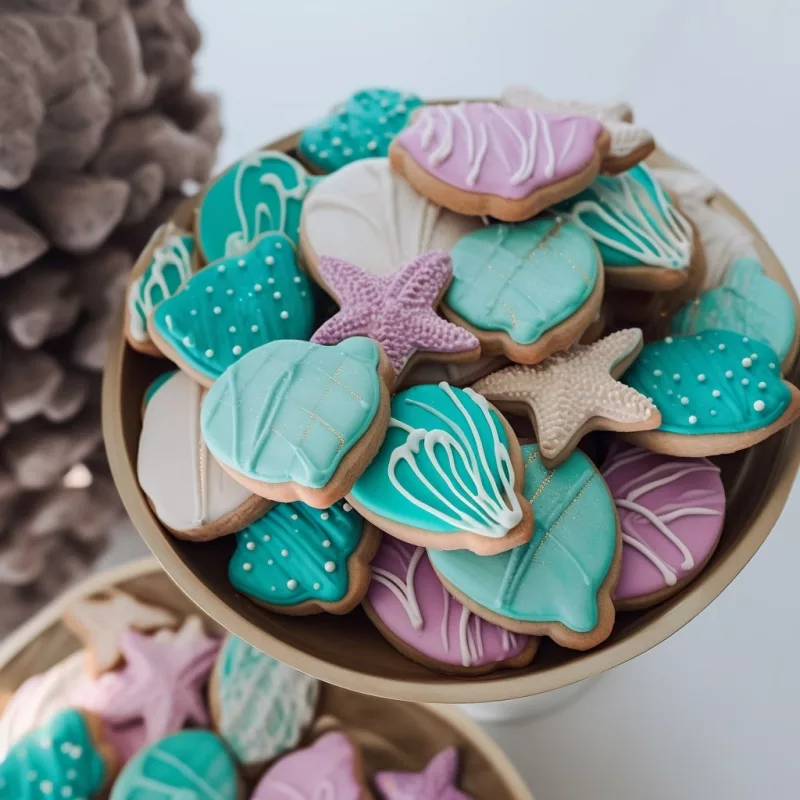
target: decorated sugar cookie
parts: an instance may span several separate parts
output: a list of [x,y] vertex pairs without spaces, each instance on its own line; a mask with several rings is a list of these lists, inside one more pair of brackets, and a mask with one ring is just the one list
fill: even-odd
[[636,431],[658,428],[661,420],[658,410],[646,395],[622,384],[614,378],[623,374],[642,348],[642,332],[638,329],[629,329],[616,332],[590,345],[575,345],[568,351],[556,353],[542,363],[535,365],[512,365],[487,376],[473,385],[474,390],[505,410],[520,412],[528,415],[536,431],[541,457],[547,466],[553,467],[565,459],[585,434],[592,430]]
[[591,236],[599,248],[609,283],[623,288],[669,290],[677,288],[686,282],[693,259],[702,259],[702,248],[695,243],[692,226],[676,207],[646,165],[639,165],[618,176],[601,176],[585,191],[571,198],[559,207],[571,214],[573,221]]
[[205,386],[210,386],[229,366],[260,345],[279,339],[308,339],[313,331],[314,305],[310,284],[297,266],[294,248],[282,233],[262,236],[248,251],[209,265],[193,276],[176,296],[160,304],[149,319],[148,328],[151,338],[162,352],[195,380]]
[[88,664],[90,674],[99,674],[114,669],[123,659],[120,643],[124,633],[130,629],[145,632],[176,626],[178,621],[174,614],[166,609],[145,603],[122,591],[114,589],[85,597],[71,604],[64,613],[63,622],[87,645],[89,657]]
[[135,350],[152,355],[160,355],[158,348],[152,343],[147,328],[147,321],[154,308],[162,301],[174,296],[192,276],[195,248],[194,237],[182,231],[170,222],[157,229],[132,271],[126,294],[125,319],[125,331],[128,342]]
[[458,751],[453,746],[439,752],[420,773],[388,771],[378,772],[375,777],[375,784],[385,800],[405,800],[410,797],[419,800],[472,800],[470,796],[460,791],[456,785],[458,766]]
[[620,577],[614,595],[616,609],[633,609],[649,607],[675,594],[701,571],[715,550],[723,528],[725,509],[725,495],[719,468],[707,459],[674,458],[615,443],[601,470],[615,501],[620,520],[623,546]]
[[603,297],[603,271],[597,249],[588,235],[561,216],[539,218],[515,225],[495,224],[465,235],[452,248],[454,279],[445,297],[443,309],[448,318],[472,332],[480,341],[482,353],[489,355],[503,354],[517,362],[535,363],[577,341],[599,312]]
[[302,204],[308,190],[315,182],[301,165],[283,152],[267,150],[253,152],[237,162],[211,183],[205,192],[197,212],[195,231],[200,249],[207,263],[239,255],[247,251],[263,234],[280,233],[297,243]]
[[602,171],[609,173],[617,173],[629,169],[649,156],[655,148],[655,141],[652,133],[645,128],[634,123],[632,109],[625,102],[611,106],[594,105],[575,101],[554,100],[523,86],[508,86],[501,94],[503,104],[519,108],[530,108],[554,114],[575,114],[593,117],[602,122],[610,137],[610,150],[603,162]]
[[313,720],[319,693],[318,681],[253,648],[237,637],[229,634],[219,654],[213,674],[209,691],[209,698],[214,726],[245,770],[252,773],[270,761],[295,747]]
[[657,430],[625,434],[624,438],[649,450],[675,456],[706,456],[732,452],[752,446],[792,423],[800,414],[800,391],[782,379],[780,359],[768,345],[726,330],[709,330],[701,334],[670,337],[646,345],[637,359],[622,378],[626,384],[650,396],[661,412],[662,424]]
[[554,204],[581,191],[596,177],[609,148],[610,138],[600,122],[588,116],[558,116],[532,109],[517,109],[490,103],[461,103],[454,105],[427,106],[416,114],[412,123],[393,140],[389,153],[393,169],[405,177],[419,192],[437,203],[458,213],[475,216],[487,215],[508,222],[525,220]]
[[347,494],[364,465],[370,461],[383,440],[389,415],[389,400],[386,386],[392,379],[391,367],[376,343],[367,338],[352,338],[332,347],[292,340],[277,341],[252,351],[227,370],[206,395],[201,411],[201,429],[211,452],[231,474],[253,492],[280,502],[300,500],[323,510]]
[[459,389],[442,383],[413,387],[392,397],[390,425],[379,452],[355,483],[348,498],[364,516],[383,530],[410,543],[447,549],[466,548],[482,554],[501,552],[528,540],[532,531],[530,506],[521,493],[523,475],[519,445],[511,428],[483,397],[468,389]]
[[443,381],[451,385],[462,388],[470,385],[482,377],[508,365],[509,361],[503,356],[481,356],[478,360],[464,363],[458,362],[451,363],[445,362],[421,362],[414,365],[402,378],[399,384],[399,388],[406,388],[422,384],[437,384]]
[[348,165],[315,186],[306,199],[302,217],[300,243],[305,261],[313,268],[323,255],[353,263],[371,274],[385,276],[426,251],[435,250],[448,251],[465,234],[481,226],[481,219],[461,216],[436,205],[420,194],[404,179],[392,172],[388,158],[372,158]]
[[234,762],[223,741],[215,734],[206,730],[183,730],[150,745],[127,764],[116,781],[111,793],[111,800],[154,800],[158,798],[184,798],[194,800],[244,800],[241,785]]
[[463,361],[476,360],[480,353],[480,342],[471,332],[439,317],[435,310],[452,279],[452,261],[444,251],[429,251],[400,266],[388,276],[374,276],[356,265],[324,256],[313,270],[316,279],[341,306],[341,310],[321,326],[313,335],[312,341],[321,344],[335,344],[354,336],[368,336],[379,344],[388,357],[396,374],[400,376],[420,360],[442,360]]
[[230,476],[210,454],[200,432],[200,411],[203,389],[184,373],[178,371],[153,393],[145,409],[138,450],[137,473],[139,483],[160,521],[177,536],[197,541],[204,541],[240,530],[264,514],[270,505],[269,501],[255,495]]
[[307,163],[324,172],[333,172],[354,161],[367,158],[386,156],[392,139],[406,124],[413,110],[423,103],[417,95],[386,88],[372,88],[358,91],[324,117],[304,129],[297,147],[299,156]]
[[113,778],[119,766],[117,755],[104,739],[102,727],[98,719],[92,714],[69,708],[59,712],[45,724],[21,739],[14,745],[0,765],[0,799],[5,800],[45,800],[49,798],[95,798]]
[[308,798],[334,798],[338,800],[371,800],[372,796],[367,788],[363,762],[359,751],[347,735],[339,731],[332,731],[320,737],[310,746],[287,755],[269,769],[256,786],[249,800],[296,800]]
[[410,658],[440,672],[465,675],[481,675],[500,668],[528,666],[535,654],[538,643],[535,639],[505,630],[474,615],[449,594],[434,571],[424,548],[409,544],[386,535],[371,565],[372,580],[364,605],[366,611],[384,637],[395,647]]
[[611,632],[615,616],[612,597],[619,575],[621,544],[614,502],[604,481],[590,460],[577,449],[562,463],[550,471],[543,463],[536,444],[522,447],[525,464],[525,495],[532,501],[536,525],[532,539],[528,543],[494,556],[482,558],[465,550],[451,551],[428,550],[431,563],[447,588],[468,608],[483,618],[520,633],[549,636],[562,646],[579,650],[590,649],[605,640]]
[[728,330],[768,344],[783,363],[788,363],[795,350],[798,332],[794,304],[790,296],[782,286],[767,276],[760,262],[752,258],[740,258],[730,264],[720,285],[704,292],[698,297],[686,303],[670,320],[671,333],[679,335],[700,333],[712,329]]
[[231,559],[228,572],[230,581],[235,588],[271,610],[292,615],[314,614],[322,611],[341,614],[347,613],[360,603],[368,588],[370,578],[369,563],[379,546],[380,532],[357,513],[349,503],[341,501],[322,511],[300,502],[278,504],[264,516],[237,535],[237,547]]

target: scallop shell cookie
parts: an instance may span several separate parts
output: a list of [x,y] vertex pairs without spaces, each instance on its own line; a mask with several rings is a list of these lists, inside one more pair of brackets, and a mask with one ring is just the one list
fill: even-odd
[[448,250],[465,234],[482,226],[479,219],[462,216],[442,208],[421,195],[403,178],[393,173],[387,158],[370,158],[344,167],[315,186],[306,199],[302,213],[300,244],[305,261],[313,268],[325,256],[356,264],[366,272],[381,276],[388,275],[401,265],[430,250]]
[[604,481],[590,460],[581,451],[573,451],[563,463],[551,470],[545,467],[534,444],[522,447],[525,464],[524,492],[533,504],[536,526],[533,536],[528,543],[497,555],[482,558],[465,550],[451,551],[428,550],[431,563],[444,584],[464,606],[483,618],[510,630],[537,636],[548,636],[564,647],[583,650],[597,646],[611,634],[615,616],[612,595],[619,577],[621,542],[614,502]]
[[609,148],[610,138],[600,122],[588,116],[558,116],[532,109],[511,108],[491,103],[460,103],[456,105],[426,106],[415,115],[412,123],[393,140],[389,153],[393,169],[407,179],[416,190],[434,202],[457,213],[473,216],[489,216],[508,222],[525,220],[587,187],[597,175]]
[[264,516],[237,535],[237,546],[229,565],[229,578],[234,588],[275,612],[291,615],[305,615],[323,612],[342,614],[347,613],[360,603],[369,586],[370,575],[369,564],[379,545],[381,534],[373,525],[362,518],[349,503],[341,501],[322,511],[300,502],[279,504]]
[[620,520],[623,548],[620,578],[614,594],[615,607],[619,610],[647,608],[672,596],[697,576],[713,554],[721,536],[725,517],[725,492],[718,467],[705,458],[675,458],[624,445],[616,441],[602,466],[601,472],[614,498]]
[[256,349],[230,367],[204,397],[201,414],[201,430],[212,454],[233,477],[255,493],[281,503],[300,500],[315,508],[326,509],[349,492],[358,474],[377,452],[389,420],[389,395],[386,387],[393,379],[392,368],[376,342],[365,338],[350,338],[332,347],[292,340],[276,341]]
[[442,673],[468,676],[486,674],[497,669],[528,666],[537,651],[538,639],[505,630],[474,615],[449,594],[432,568],[425,549],[386,535],[372,564],[372,580],[364,605],[365,611],[387,641],[411,659]]
[[454,279],[444,298],[443,311],[448,318],[478,337],[483,355],[504,355],[516,362],[535,363],[577,341],[599,314],[603,296],[603,272],[598,250],[588,235],[562,216],[539,218],[515,225],[493,224],[461,237],[452,250]]
[[269,234],[262,237],[245,252],[209,265],[194,275],[177,295],[159,305],[148,320],[148,332],[159,350],[197,382],[208,387],[232,364],[258,346],[279,339],[308,339],[313,331],[314,304],[311,286],[297,264],[294,248],[283,234]]
[[711,330],[695,335],[669,337],[646,345],[637,359],[622,378],[624,383],[651,397],[661,412],[662,422],[657,430],[623,434],[623,438],[647,449],[667,455],[701,457],[733,452],[750,447],[784,428],[800,416],[800,390],[781,378],[780,359],[768,345],[726,330]]
[[146,405],[137,455],[137,472],[139,483],[159,520],[178,537],[196,541],[205,541],[240,530],[263,515],[270,506],[270,502],[252,493],[230,476],[210,454],[200,432],[200,412],[203,389],[184,373],[178,371],[155,389]]
[[413,387],[392,397],[390,425],[378,453],[355,483],[347,498],[362,515],[388,533],[413,544],[451,549],[466,548],[482,554],[496,553],[513,547],[529,538],[533,529],[530,505],[521,494],[522,466],[519,444],[509,425],[484,398],[469,389],[459,389],[442,383]]
[[247,772],[257,772],[259,768],[297,746],[300,740],[313,721],[319,694],[318,681],[253,648],[237,637],[229,634],[222,647],[212,675],[209,691],[210,708],[215,728]]
[[387,155],[390,142],[406,124],[413,110],[422,105],[422,100],[414,94],[387,88],[371,88],[358,91],[324,117],[304,129],[297,147],[298,155],[306,163],[323,172],[333,172],[357,160]]

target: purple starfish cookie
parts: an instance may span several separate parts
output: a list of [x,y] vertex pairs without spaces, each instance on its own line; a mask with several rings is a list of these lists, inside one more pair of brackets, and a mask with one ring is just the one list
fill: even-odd
[[320,327],[312,338],[313,342],[328,345],[336,344],[347,338],[358,336],[370,337],[380,345],[386,353],[396,373],[400,373],[413,355],[419,351],[450,354],[473,354],[476,359],[479,355],[479,341],[470,332],[439,317],[435,309],[452,276],[452,260],[443,250],[424,253],[385,276],[371,274],[348,262],[323,256],[317,268],[320,280],[341,306],[340,311]]
[[378,772],[375,777],[375,784],[385,800],[437,800],[473,800],[470,796],[459,790],[455,785],[456,775],[458,767],[458,753],[454,746],[440,751],[420,773],[404,772]]

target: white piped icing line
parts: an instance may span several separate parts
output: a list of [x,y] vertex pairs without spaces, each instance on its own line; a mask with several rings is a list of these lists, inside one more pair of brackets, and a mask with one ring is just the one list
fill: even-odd
[[[503,487],[497,485],[492,476],[486,451],[473,420],[449,384],[442,382],[437,385],[452,401],[463,417],[473,438],[471,442],[463,430],[435,408],[414,400],[406,401],[424,409],[441,420],[453,433],[440,429],[428,430],[412,427],[394,418],[390,418],[390,427],[403,429],[409,434],[405,443],[395,448],[390,457],[388,468],[389,479],[396,490],[407,500],[448,525],[460,530],[492,538],[502,538],[522,520],[522,509],[514,489],[514,470],[507,447],[501,443],[486,400],[471,389],[462,390],[477,406],[486,420],[491,431],[493,450],[492,455]],[[453,513],[443,512],[414,496],[397,478],[397,468],[400,463],[406,463],[426,489]],[[438,490],[424,475],[417,462],[417,456],[423,449],[436,472],[452,494],[468,511],[464,511]],[[456,457],[465,468],[474,486],[468,486],[456,468]],[[436,456],[436,446],[444,448],[449,470],[444,470]]]

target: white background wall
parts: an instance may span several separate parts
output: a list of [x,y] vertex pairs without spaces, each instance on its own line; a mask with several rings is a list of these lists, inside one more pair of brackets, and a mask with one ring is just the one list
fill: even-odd
[[[255,146],[303,124],[358,87],[384,85],[410,89],[428,97],[495,96],[507,81],[525,82],[554,95],[597,101],[627,99],[665,147],[713,177],[747,210],[800,285],[798,256],[800,155],[800,2],[791,0],[445,0],[187,0],[207,35],[198,63],[199,84],[221,94],[226,135],[220,154],[220,167]],[[605,676],[593,690],[567,709],[528,725],[490,728],[526,776],[538,800],[594,798],[605,800],[800,798],[800,651],[797,616],[800,605],[800,498],[796,491],[778,527],[744,573],[703,615],[660,647]]]

